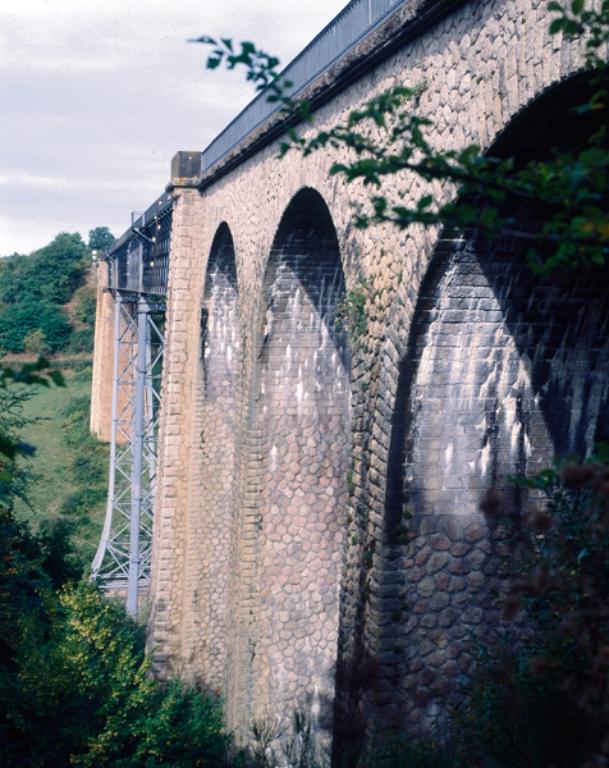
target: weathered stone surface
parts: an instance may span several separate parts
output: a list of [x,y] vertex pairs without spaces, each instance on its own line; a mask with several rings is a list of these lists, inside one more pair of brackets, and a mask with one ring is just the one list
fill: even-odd
[[[389,722],[420,733],[443,707],[456,675],[471,670],[470,634],[482,636],[499,621],[493,593],[503,587],[501,558],[510,556],[499,529],[489,527],[477,508],[481,493],[516,471],[533,471],[547,462],[554,450],[581,447],[607,412],[608,343],[606,306],[577,283],[566,298],[529,278],[515,244],[438,240],[438,232],[414,227],[406,233],[384,226],[361,231],[351,226],[351,203],[366,203],[370,190],[327,175],[332,162],[348,158],[323,152],[304,158],[294,152],[279,162],[276,145],[265,147],[200,191],[176,186],[171,252],[149,643],[160,673],[209,682],[224,694],[229,723],[244,740],[252,720],[270,717],[285,721],[298,706],[329,728],[336,694],[339,714],[368,713],[362,729]],[[327,128],[394,82],[425,83],[419,110],[433,121],[430,138],[436,147],[456,149],[474,141],[487,150],[521,110],[583,63],[579,44],[566,57],[545,33],[550,15],[539,0],[493,0],[458,5],[317,109],[315,130]],[[337,309],[348,292],[358,288],[360,273],[371,287],[365,301],[366,331],[351,343],[336,323]],[[402,193],[408,204],[430,191],[442,202],[454,192],[407,175],[388,184],[388,194]],[[375,700],[356,673],[366,659],[375,659],[373,677],[384,680]],[[96,356],[101,359],[104,344],[96,329]],[[573,337],[589,339],[575,354]],[[564,320],[552,322],[559,302]]]

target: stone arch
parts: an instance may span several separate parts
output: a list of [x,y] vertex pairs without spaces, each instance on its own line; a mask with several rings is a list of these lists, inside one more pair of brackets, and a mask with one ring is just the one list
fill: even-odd
[[[400,714],[387,722],[421,731],[442,715],[442,704],[456,676],[469,672],[471,661],[468,635],[487,636],[501,624],[493,593],[503,587],[500,555],[507,554],[506,546],[479,511],[479,500],[487,488],[500,488],[513,509],[523,508],[522,493],[509,482],[508,475],[534,472],[549,464],[555,453],[590,453],[595,441],[609,434],[609,302],[607,269],[560,281],[535,278],[526,261],[526,247],[510,237],[491,241],[474,232],[458,240],[440,237],[420,289],[405,353],[400,365],[388,456],[385,501],[385,553],[402,571],[392,595],[400,617],[382,627],[372,643],[381,648],[385,637],[395,637],[405,653],[393,659],[382,658],[384,675],[396,686]],[[587,80],[580,74],[547,90],[513,119],[490,149],[491,154],[516,156],[517,162],[544,155],[550,143],[575,148],[583,135],[574,130],[567,109],[579,101]],[[513,208],[517,221],[531,215],[530,210]],[[416,536],[410,544],[400,541],[407,528]],[[548,141],[552,125],[555,141]]]
[[222,690],[226,680],[227,633],[231,570],[231,538],[233,511],[236,495],[238,381],[240,358],[240,334],[238,304],[238,287],[233,240],[229,227],[224,222],[219,225],[213,240],[208,258],[200,310],[200,349],[198,391],[194,393],[196,410],[194,443],[197,466],[193,473],[193,487],[196,491],[190,501],[190,519],[188,527],[188,549],[185,599],[190,603],[184,635],[186,647],[184,655],[186,671],[193,670],[197,679],[208,686]]
[[296,194],[282,216],[267,263],[258,315],[254,370],[255,380],[250,405],[259,460],[250,471],[249,488],[258,495],[255,529],[258,596],[253,612],[255,653],[249,673],[256,692],[253,717],[277,716],[288,719],[292,710],[304,708],[322,730],[329,725],[333,695],[338,621],[338,590],[346,500],[346,480],[350,451],[350,356],[348,339],[336,322],[336,310],[345,297],[346,290],[337,237],[329,210],[319,193],[307,187]]

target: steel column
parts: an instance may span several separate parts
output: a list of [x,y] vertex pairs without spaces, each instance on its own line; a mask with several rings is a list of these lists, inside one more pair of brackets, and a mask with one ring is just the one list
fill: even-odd
[[140,524],[142,501],[142,469],[144,444],[144,415],[147,372],[147,353],[148,339],[147,326],[148,306],[145,300],[140,297],[137,307],[137,344],[134,418],[133,427],[131,483],[131,507],[127,607],[127,611],[132,617],[137,615],[138,586],[140,561]]
[[116,291],[115,295],[113,392],[112,397],[112,425],[107,509],[102,536],[92,567],[92,575],[107,589],[127,596],[127,611],[134,617],[138,609],[138,593],[149,584],[151,559],[152,519],[156,478],[156,465],[161,373],[164,344],[163,334],[151,315],[164,313],[163,304],[153,304],[140,295]]

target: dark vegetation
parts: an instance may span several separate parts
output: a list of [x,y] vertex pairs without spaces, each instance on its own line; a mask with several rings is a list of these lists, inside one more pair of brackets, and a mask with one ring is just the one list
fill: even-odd
[[164,686],[150,677],[141,628],[128,619],[120,602],[105,599],[88,580],[75,581],[82,573],[68,539],[69,525],[59,521],[35,537],[25,524],[16,521],[9,505],[0,507],[0,765],[7,768],[83,766],[90,768],[106,766],[133,768],[144,766],[184,767],[225,765],[230,740],[223,728],[221,710],[217,702],[199,691],[185,689],[177,680]]

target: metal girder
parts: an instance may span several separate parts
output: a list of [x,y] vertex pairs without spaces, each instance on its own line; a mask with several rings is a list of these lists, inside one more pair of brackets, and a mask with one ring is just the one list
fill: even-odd
[[112,424],[107,508],[101,540],[92,565],[92,576],[108,590],[126,592],[128,613],[136,616],[140,589],[148,587],[150,578],[153,512],[156,478],[158,425],[160,402],[160,382],[164,343],[163,334],[153,316],[164,311],[164,307],[151,303],[141,296],[114,291],[114,346],[112,404]]

